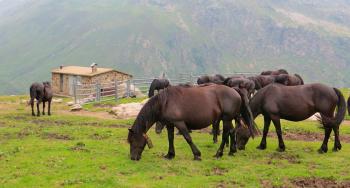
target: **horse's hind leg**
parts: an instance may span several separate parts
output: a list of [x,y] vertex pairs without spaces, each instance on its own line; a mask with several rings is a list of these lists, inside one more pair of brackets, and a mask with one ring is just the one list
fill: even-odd
[[278,151],[282,152],[285,151],[285,146],[282,136],[282,132],[281,128],[280,119],[278,118],[273,118],[272,120],[274,124],[278,138],[279,146]]
[[43,100],[43,106],[42,115],[45,115],[45,102]]
[[257,148],[257,149],[261,149],[262,150],[266,149],[266,139],[269,129],[271,121],[270,117],[266,115],[264,117],[264,126],[262,139],[260,144]]
[[342,146],[340,142],[339,135],[339,126],[335,126],[334,125],[333,130],[335,137],[334,146],[333,151],[336,151],[341,150]]
[[183,122],[179,122],[175,123],[175,125],[179,130],[182,135],[183,135],[187,142],[190,146],[194,156],[194,160],[201,160],[201,153],[198,149],[194,144],[190,135],[187,127],[185,123]]
[[172,125],[167,125],[166,128],[167,126],[168,140],[169,146],[167,155],[163,156],[168,159],[173,159],[175,156],[174,141],[174,126]]
[[321,153],[326,153],[328,150],[328,142],[332,129],[332,128],[328,126],[324,126],[325,132],[325,136],[322,144],[320,149],[318,150],[320,154]]
[[[232,121],[230,124],[230,122],[226,120],[227,121],[223,121],[223,128],[222,141],[216,154],[217,155],[213,156],[218,158],[222,157],[225,144],[226,144],[227,141],[228,143],[228,137],[229,139],[231,129],[233,129]],[[234,153],[233,148],[233,146],[231,146],[235,143],[231,142],[230,152]]]
[[30,103],[32,111],[32,116],[35,116],[34,107],[34,100],[32,97],[30,100]]
[[215,143],[217,143],[218,139],[217,138],[219,134],[219,129],[220,121],[218,120],[217,122],[216,120],[212,126],[213,141]]

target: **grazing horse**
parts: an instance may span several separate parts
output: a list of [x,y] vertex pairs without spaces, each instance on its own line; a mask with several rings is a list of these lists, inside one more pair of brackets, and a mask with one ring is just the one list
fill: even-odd
[[224,80],[225,80],[224,76],[220,75],[221,74],[217,74],[212,76],[207,75],[201,76],[197,79],[197,83],[198,85],[208,83],[223,84]]
[[177,86],[169,87],[150,99],[143,107],[139,113],[128,134],[128,141],[130,144],[130,150],[131,160],[139,160],[146,144],[151,148],[152,144],[149,137],[146,134],[155,121],[159,121],[164,122],[167,126],[169,149],[165,158],[170,159],[175,158],[174,139],[174,127],[180,130],[192,150],[195,160],[201,160],[201,153],[194,144],[190,135],[188,129],[196,130],[197,129],[203,129],[218,120],[223,120],[224,130],[221,144],[215,156],[220,158],[223,154],[224,146],[230,136],[231,139],[229,156],[236,152],[235,133],[232,123],[233,119],[237,120],[241,116],[248,126],[252,135],[256,130],[255,124],[248,104],[237,91],[226,86],[220,85],[212,84],[210,85],[195,87],[183,87]]
[[33,83],[30,87],[30,98],[31,98],[29,102],[31,106],[32,111],[32,115],[35,116],[34,109],[34,99],[38,100],[37,101],[37,116],[40,116],[40,112],[39,107],[40,103],[43,102],[43,109],[42,114],[45,115],[45,102],[48,102],[48,115],[51,115],[51,103],[53,94],[52,91],[51,87],[50,82],[43,82],[42,84],[40,83]]
[[276,71],[264,71],[259,75],[277,75],[284,74],[288,74],[288,72],[284,69],[280,69]]
[[150,97],[154,96],[154,90],[157,90],[158,92],[162,89],[164,89],[170,86],[170,84],[169,80],[165,79],[154,79],[151,84],[149,90],[148,97]]
[[[339,127],[344,118],[346,111],[346,105],[344,97],[338,89],[329,87],[320,83],[292,86],[287,86],[277,83],[268,86],[258,91],[254,96],[250,102],[250,105],[254,118],[261,114],[264,116],[264,126],[262,139],[258,149],[266,150],[266,139],[271,121],[272,121],[275,127],[278,138],[279,146],[279,151],[285,151],[285,146],[282,137],[280,119],[285,119],[291,121],[301,121],[306,119],[318,112],[320,115],[319,120],[323,125],[325,132],[325,136],[321,147],[318,152],[323,153],[328,151],[328,140],[333,129],[335,136],[335,141],[333,150],[336,151],[341,149],[341,144],[339,138]],[[248,142],[249,136],[246,132],[237,129],[237,146],[244,145]],[[337,106],[337,112],[334,116],[335,109]]]
[[296,74],[292,75],[286,74],[279,74],[281,75],[277,75],[275,79],[275,82],[283,84],[287,86],[304,85],[304,82],[300,75]]

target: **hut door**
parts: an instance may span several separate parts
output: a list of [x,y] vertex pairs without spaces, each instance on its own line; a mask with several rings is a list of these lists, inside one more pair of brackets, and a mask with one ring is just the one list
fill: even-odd
[[74,85],[73,87],[75,76],[69,75],[69,80],[68,78],[69,84],[69,95],[71,95],[71,97],[74,93],[73,88],[74,90]]
[[60,74],[60,92],[63,92],[63,74]]

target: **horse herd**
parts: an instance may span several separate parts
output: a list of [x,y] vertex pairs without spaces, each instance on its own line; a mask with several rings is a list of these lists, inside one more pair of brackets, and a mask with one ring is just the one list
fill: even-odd
[[[339,137],[339,127],[345,116],[346,105],[350,114],[350,96],[347,106],[343,94],[337,88],[333,88],[320,83],[306,84],[299,74],[289,74],[284,68],[276,71],[265,71],[258,75],[249,77],[241,76],[234,76],[226,78],[220,75],[206,76],[199,77],[196,85],[187,84],[171,86],[169,81],[165,79],[155,79],[151,84],[149,92],[150,98],[140,111],[128,133],[128,141],[130,145],[130,154],[131,160],[139,160],[146,145],[150,148],[153,146],[151,140],[146,133],[156,121],[156,131],[159,133],[163,126],[167,128],[169,148],[165,158],[170,159],[175,158],[174,139],[174,127],[176,127],[184,137],[191,149],[195,160],[201,160],[201,153],[193,142],[188,131],[202,129],[213,124],[213,139],[216,143],[219,130],[220,120],[223,124],[222,141],[215,155],[218,158],[222,156],[225,144],[229,144],[229,155],[233,155],[239,149],[244,149],[250,138],[255,136],[259,131],[254,120],[259,114],[263,115],[264,125],[261,143],[257,148],[263,150],[267,147],[266,138],[272,121],[275,127],[278,138],[278,148],[281,152],[285,150],[285,145],[283,140],[280,119],[292,121],[302,121],[317,113],[321,114],[317,117],[324,128],[324,140],[318,152],[323,153],[328,151],[328,142],[331,132],[334,131],[335,139],[333,150],[338,151],[342,148]],[[158,94],[154,95],[154,90],[158,90]],[[235,119],[235,127],[231,123]]]

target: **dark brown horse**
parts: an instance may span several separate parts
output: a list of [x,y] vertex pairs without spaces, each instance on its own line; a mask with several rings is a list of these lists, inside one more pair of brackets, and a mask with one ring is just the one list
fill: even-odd
[[34,109],[34,99],[38,100],[37,101],[37,116],[40,116],[40,112],[39,107],[40,103],[43,102],[43,109],[42,114],[45,115],[45,102],[48,102],[48,115],[51,115],[51,103],[53,94],[52,91],[51,87],[50,82],[43,82],[42,84],[40,83],[33,83],[30,87],[30,99],[29,103],[31,106],[32,111],[32,115],[35,116]]
[[275,82],[280,83],[287,86],[304,85],[304,82],[300,75],[296,74],[292,75],[286,74],[279,74],[281,75],[277,75],[275,79]]
[[251,112],[248,103],[243,100],[238,92],[226,86],[213,84],[208,86],[196,87],[183,87],[177,86],[169,87],[150,99],[143,107],[137,117],[133,125],[129,130],[128,141],[130,144],[130,154],[132,160],[139,160],[146,144],[150,147],[152,147],[150,139],[146,134],[155,121],[159,121],[164,122],[167,126],[169,146],[169,150],[165,158],[170,159],[175,158],[174,139],[174,127],[180,130],[192,150],[195,160],[200,160],[201,153],[194,144],[190,135],[188,129],[196,130],[197,129],[203,129],[218,120],[223,120],[224,130],[222,138],[222,142],[216,154],[216,157],[221,157],[223,153],[224,145],[230,136],[231,142],[229,156],[236,152],[235,135],[232,123],[232,120],[242,117],[252,133],[255,132],[255,126]]
[[256,75],[258,76],[247,77],[247,79],[252,80],[255,84],[255,90],[261,90],[259,89],[263,88],[268,85],[275,82],[275,79],[277,75]]
[[168,79],[154,79],[151,84],[149,90],[148,97],[150,97],[154,96],[154,91],[157,90],[158,92],[162,89],[164,89],[170,86],[170,83]]
[[226,78],[224,82],[222,83],[225,85],[232,88],[238,88],[242,91],[243,91],[247,94],[248,98],[249,99],[250,99],[255,90],[255,85],[254,81],[251,80],[247,78],[243,77],[238,77],[234,76],[236,77],[230,77]]
[[280,69],[276,71],[264,71],[259,75],[275,75],[284,74],[288,74],[288,72],[284,69]]
[[223,83],[225,79],[225,77],[219,74],[217,74],[215,75],[210,76],[208,75],[201,76],[197,79],[197,83],[198,85],[208,83],[223,84]]
[[[334,151],[341,150],[341,144],[339,138],[339,126],[343,120],[346,112],[346,105],[344,97],[338,89],[329,87],[320,83],[294,86],[287,86],[276,83],[268,86],[258,91],[254,96],[250,102],[250,105],[254,118],[261,114],[264,116],[264,127],[262,139],[258,149],[266,149],[266,139],[271,121],[272,121],[275,127],[278,138],[279,146],[279,151],[285,151],[285,146],[282,137],[280,119],[285,119],[291,121],[301,121],[308,118],[317,112],[321,114],[320,119],[325,131],[325,135],[322,146],[318,151],[322,153],[328,151],[328,140],[333,129],[335,136]],[[246,144],[249,138],[249,134],[243,133],[239,130],[237,130],[237,142],[238,147]],[[337,112],[334,117],[335,108],[337,107]]]

